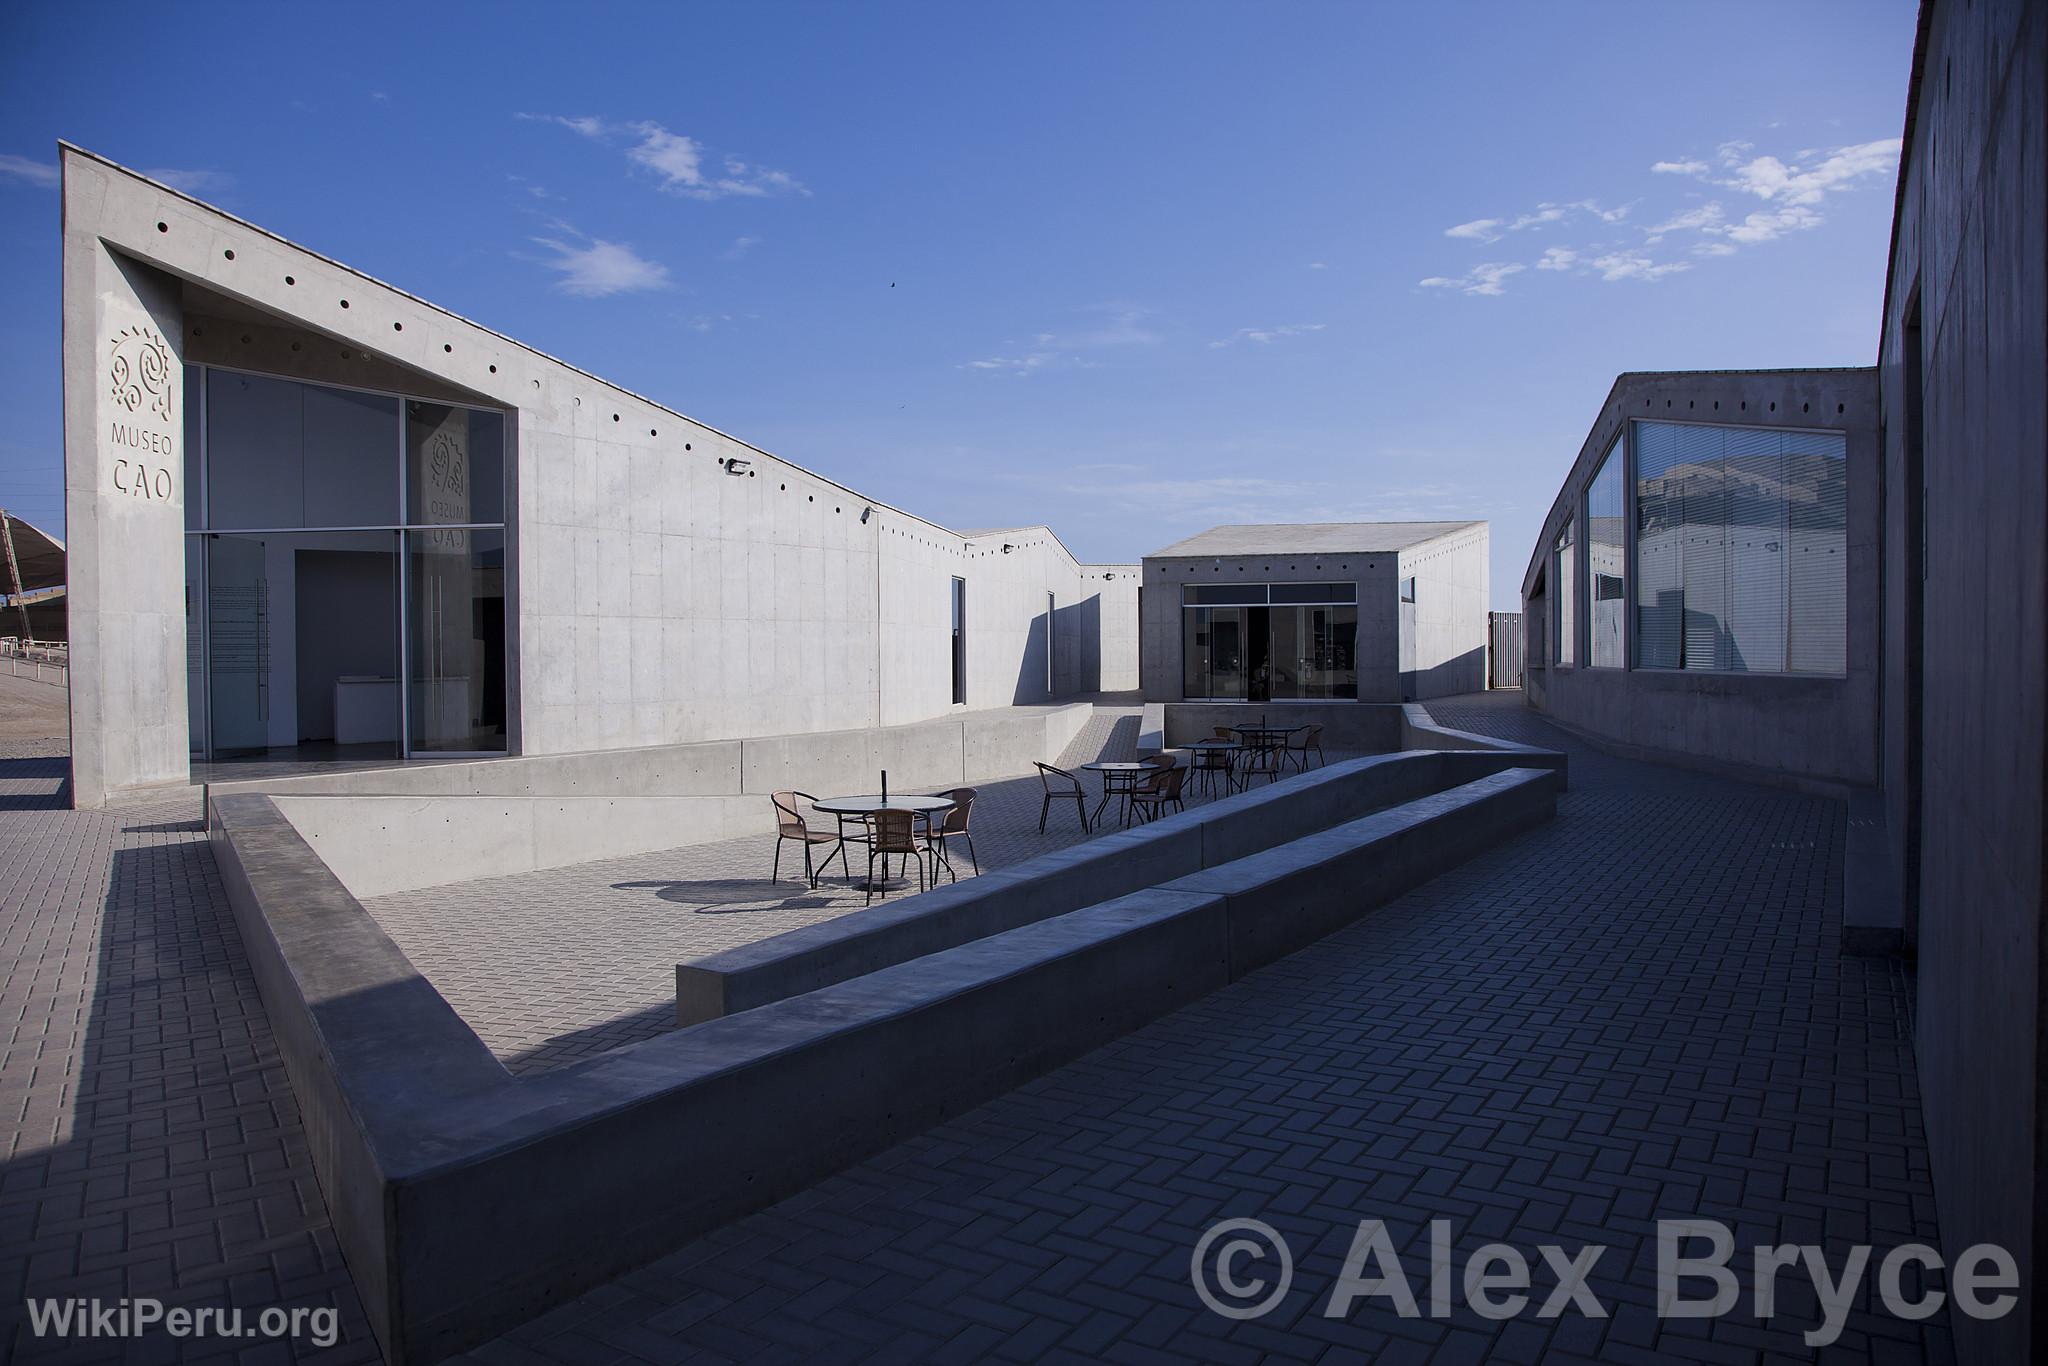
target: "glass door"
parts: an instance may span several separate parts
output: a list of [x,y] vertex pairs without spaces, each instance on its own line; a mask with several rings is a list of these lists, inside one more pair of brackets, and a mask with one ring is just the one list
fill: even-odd
[[504,533],[498,530],[428,529],[407,532],[408,634],[408,753],[501,753],[506,747]]
[[210,751],[215,758],[260,751],[268,747],[271,709],[269,581],[264,541],[242,536],[212,535],[206,538],[206,630]]

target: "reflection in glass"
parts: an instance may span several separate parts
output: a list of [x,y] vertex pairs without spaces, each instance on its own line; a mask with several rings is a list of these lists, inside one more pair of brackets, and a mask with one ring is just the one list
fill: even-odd
[[1638,665],[1748,672],[1843,672],[1846,661],[1846,439],[1839,434],[1639,422],[1637,432]]
[[501,413],[409,400],[406,427],[408,520],[411,525],[453,525],[503,522],[503,477],[504,418]]
[[506,749],[504,533],[500,531],[428,530],[407,531],[409,631],[409,739],[411,752],[492,752]]
[[1625,667],[1623,624],[1625,612],[1626,494],[1622,438],[1617,435],[1585,495],[1590,579],[1589,664],[1595,667]]

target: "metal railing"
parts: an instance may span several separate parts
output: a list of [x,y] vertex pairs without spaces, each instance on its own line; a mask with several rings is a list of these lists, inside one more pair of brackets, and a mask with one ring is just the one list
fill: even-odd
[[68,645],[40,642],[26,642],[18,637],[0,637],[0,664],[10,676],[31,678],[58,686],[68,686]]

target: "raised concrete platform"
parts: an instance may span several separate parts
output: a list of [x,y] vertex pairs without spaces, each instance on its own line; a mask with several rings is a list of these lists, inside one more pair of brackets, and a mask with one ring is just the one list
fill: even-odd
[[211,802],[210,835],[232,907],[300,1104],[318,1173],[367,1312],[393,1362],[430,1361],[488,1336],[708,1228],[781,1198],[844,1165],[1106,1041],[1349,919],[1554,809],[1557,774],[1517,767],[1215,870],[1217,886],[1156,888],[1110,899],[520,1081],[506,1073],[264,795],[227,793]]

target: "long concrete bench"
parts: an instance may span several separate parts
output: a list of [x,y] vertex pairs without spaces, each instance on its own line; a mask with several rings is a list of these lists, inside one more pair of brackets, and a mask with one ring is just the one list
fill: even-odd
[[388,1359],[426,1363],[490,1337],[590,1287],[1140,1026],[1347,922],[1555,809],[1556,773],[1517,767],[1160,886],[1110,899],[519,1081],[505,1072],[263,795],[217,799],[212,836],[237,920],[305,1119],[313,1159],[351,1272]]
[[1474,750],[1392,753],[1345,761],[1138,827],[1102,837],[900,902],[875,907],[676,966],[677,1024],[687,1025],[752,1008],[1239,859],[1371,812],[1512,767],[1541,767],[1562,791],[1565,756],[1545,751]]

